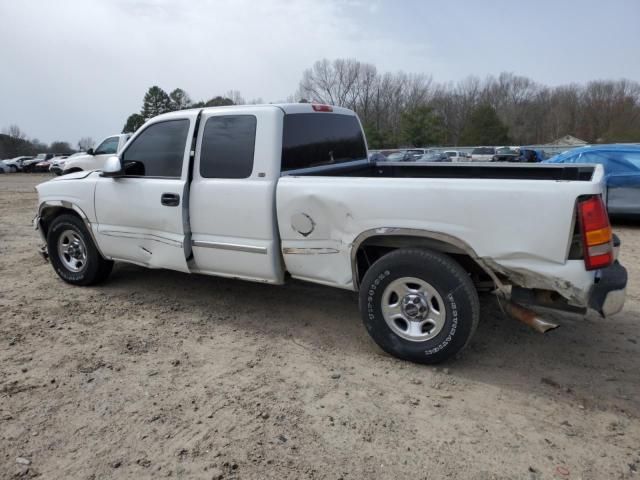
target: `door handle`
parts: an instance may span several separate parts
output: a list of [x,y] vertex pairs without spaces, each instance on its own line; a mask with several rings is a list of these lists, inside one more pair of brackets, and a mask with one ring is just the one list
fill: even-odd
[[172,193],[163,193],[161,196],[161,204],[165,206],[178,206],[180,202],[180,197],[178,194]]

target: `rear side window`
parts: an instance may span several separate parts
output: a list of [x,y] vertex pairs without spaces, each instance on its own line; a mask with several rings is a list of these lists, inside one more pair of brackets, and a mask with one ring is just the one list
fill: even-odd
[[250,176],[253,169],[256,129],[256,117],[252,115],[235,115],[231,116],[217,116],[207,119],[204,129],[200,157],[200,175],[205,178],[246,178]]
[[365,143],[359,122],[355,116],[325,113],[285,114],[284,121],[282,162],[282,171],[342,163],[354,160],[367,158]]
[[141,132],[138,136],[130,145],[123,154],[121,159],[126,175],[133,176],[164,177],[181,178],[183,161],[189,127],[189,120],[181,119],[161,122],[153,124]]

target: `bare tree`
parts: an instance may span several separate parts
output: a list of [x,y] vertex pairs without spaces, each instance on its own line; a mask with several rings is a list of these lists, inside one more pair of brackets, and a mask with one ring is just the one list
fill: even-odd
[[640,141],[640,83],[627,80],[590,82],[584,86],[572,84],[556,87],[550,87],[539,84],[528,78],[507,72],[481,80],[473,75],[455,83],[437,84],[427,75],[399,73],[379,73],[375,66],[352,59],[322,60],[304,71],[297,93],[293,98],[348,107],[357,111],[364,126],[371,145],[394,147],[402,143],[399,128],[403,113],[423,107],[430,107],[439,118],[444,128],[443,138],[447,144],[456,145],[471,114],[480,105],[488,104],[494,108],[501,122],[508,127],[510,141],[521,144],[546,143],[567,134],[576,135],[590,142],[605,141]]
[[20,140],[23,140],[27,138],[27,136],[25,132],[21,130],[19,126],[14,124],[12,124],[7,128],[3,129],[3,133],[4,133],[12,138]]
[[225,96],[233,101],[233,104],[238,105],[242,105],[246,104],[245,100],[242,96],[240,92],[237,90],[231,90],[227,92]]
[[78,142],[77,144],[80,151],[86,151],[90,148],[94,148],[95,142],[92,137],[82,137]]

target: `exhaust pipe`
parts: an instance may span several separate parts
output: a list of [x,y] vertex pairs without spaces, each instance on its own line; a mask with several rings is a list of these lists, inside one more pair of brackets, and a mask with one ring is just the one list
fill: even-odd
[[505,307],[508,313],[514,318],[527,325],[540,333],[544,333],[550,330],[558,328],[559,325],[547,321],[539,317],[538,314],[531,310],[511,301],[505,301]]

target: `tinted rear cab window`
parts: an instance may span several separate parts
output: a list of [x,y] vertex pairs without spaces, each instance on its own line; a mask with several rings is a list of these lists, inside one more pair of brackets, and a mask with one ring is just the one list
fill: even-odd
[[233,116],[217,116],[211,117],[207,120],[204,128],[200,160],[200,173],[203,178],[247,178],[251,175],[253,167],[257,118],[252,115],[235,115]]
[[365,141],[357,117],[348,114],[317,113],[288,114],[284,116],[282,162],[282,171],[343,163],[355,160],[367,159]]

